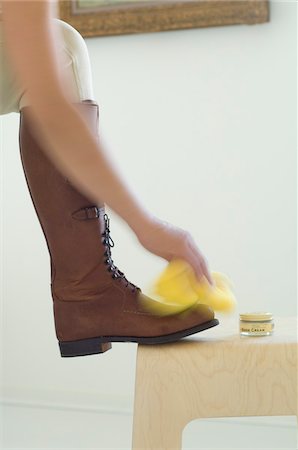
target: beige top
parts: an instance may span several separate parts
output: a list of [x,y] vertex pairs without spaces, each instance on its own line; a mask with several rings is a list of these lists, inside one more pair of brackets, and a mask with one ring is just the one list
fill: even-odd
[[[59,63],[63,72],[67,79],[66,89],[69,93],[71,99],[94,98],[89,57],[86,45],[80,33],[68,23],[54,16],[54,25],[59,37],[58,53]],[[12,66],[10,60],[6,47],[5,39],[2,30],[3,22],[0,14],[0,115],[15,111],[19,113],[19,107],[26,106],[27,100],[24,87],[20,85],[16,72]]]
[[18,107],[19,101],[23,92],[19,85],[19,83],[15,73],[10,64],[9,59],[6,52],[4,39],[2,27],[1,2],[0,3],[0,115],[5,114],[12,112],[18,112]]

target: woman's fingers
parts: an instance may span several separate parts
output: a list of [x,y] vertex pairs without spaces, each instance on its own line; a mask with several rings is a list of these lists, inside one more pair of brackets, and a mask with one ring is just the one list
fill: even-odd
[[201,281],[202,277],[205,277],[208,281],[211,286],[214,286],[214,282],[211,275],[207,262],[204,257],[199,250],[194,241],[192,237],[190,237],[190,242],[189,240],[190,247],[193,257],[193,261],[192,265],[196,275],[199,281]]
[[201,261],[201,265],[203,272],[204,276],[206,277],[208,281],[211,286],[214,286],[214,282],[212,278],[211,274],[205,259],[202,259]]

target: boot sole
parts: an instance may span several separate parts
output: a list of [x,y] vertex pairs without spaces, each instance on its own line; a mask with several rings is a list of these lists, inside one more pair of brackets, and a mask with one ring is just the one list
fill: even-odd
[[61,355],[61,357],[72,357],[103,353],[112,348],[111,342],[133,342],[141,344],[158,344],[174,342],[182,338],[213,327],[219,324],[218,318],[212,320],[188,329],[166,335],[150,337],[140,337],[118,336],[104,336],[72,341],[58,341]]

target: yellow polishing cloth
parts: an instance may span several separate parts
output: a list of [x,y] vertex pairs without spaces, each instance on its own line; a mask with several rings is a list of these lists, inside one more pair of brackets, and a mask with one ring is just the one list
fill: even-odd
[[151,289],[151,293],[157,301],[148,303],[147,307],[152,309],[152,311],[161,315],[169,313],[176,313],[184,310],[197,303],[209,305],[214,311],[231,312],[236,307],[236,300],[233,294],[231,282],[224,274],[217,272],[210,272],[215,286],[210,285],[205,277],[199,283],[191,266],[182,259],[173,259],[167,266],[158,279],[156,280]]

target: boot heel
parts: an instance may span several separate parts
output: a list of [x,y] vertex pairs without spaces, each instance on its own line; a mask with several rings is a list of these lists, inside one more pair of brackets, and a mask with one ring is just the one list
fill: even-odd
[[107,343],[100,342],[100,338],[91,338],[87,339],[73,341],[69,341],[65,342],[58,341],[61,355],[61,357],[68,357],[83,356],[87,355],[103,353],[112,348],[111,342],[105,342]]

